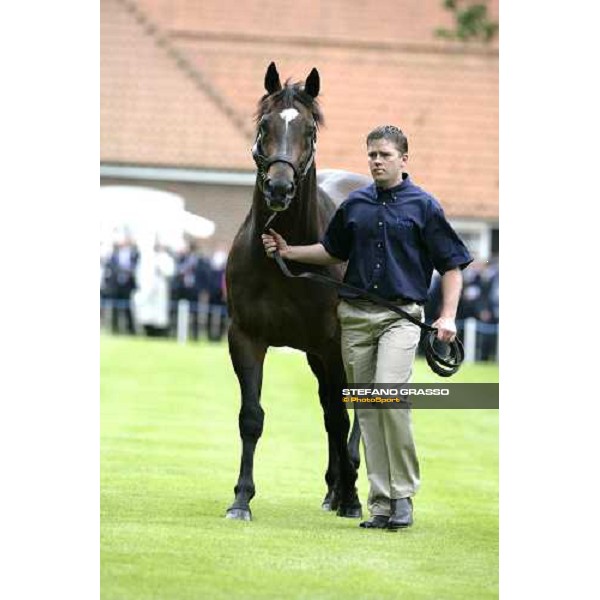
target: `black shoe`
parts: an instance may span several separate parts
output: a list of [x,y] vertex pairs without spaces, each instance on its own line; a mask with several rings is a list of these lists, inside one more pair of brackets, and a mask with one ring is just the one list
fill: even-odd
[[374,515],[370,520],[359,523],[359,527],[364,528],[368,528],[387,529],[389,517],[381,515]]
[[409,527],[413,524],[413,504],[411,498],[404,498],[390,501],[391,509],[391,514],[386,528],[393,530]]

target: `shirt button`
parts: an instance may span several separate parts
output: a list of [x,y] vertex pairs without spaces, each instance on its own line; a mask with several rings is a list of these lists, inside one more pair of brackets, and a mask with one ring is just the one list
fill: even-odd
[[377,289],[378,287],[378,286],[376,283],[373,287],[375,288],[373,289]]
[[376,268],[380,268],[380,264],[378,262],[376,265]]
[[386,204],[385,200],[383,203],[384,207]]
[[378,224],[380,227],[384,224],[380,221],[379,220]]
[[380,241],[377,245],[380,249],[383,245]]

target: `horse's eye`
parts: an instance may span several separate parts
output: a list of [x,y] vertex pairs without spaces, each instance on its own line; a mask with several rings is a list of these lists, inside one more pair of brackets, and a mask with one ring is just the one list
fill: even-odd
[[265,137],[267,135],[268,131],[267,122],[264,120],[260,122],[259,127],[259,131],[261,135],[261,136]]

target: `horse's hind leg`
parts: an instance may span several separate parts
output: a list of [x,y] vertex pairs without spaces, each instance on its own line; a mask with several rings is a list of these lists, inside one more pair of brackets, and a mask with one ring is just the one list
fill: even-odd
[[260,404],[260,398],[262,383],[263,365],[267,346],[248,337],[233,323],[228,332],[229,350],[233,366],[239,381],[241,392],[241,407],[239,415],[239,426],[242,443],[242,452],[239,476],[237,484],[234,489],[235,497],[233,504],[229,507],[226,514],[227,518],[251,521],[250,501],[256,493],[253,478],[253,462],[256,445],[263,431],[264,412]]
[[[335,494],[335,486],[339,479],[339,455],[335,441],[331,433],[327,429],[327,420],[325,420],[325,426],[327,431],[328,443],[328,464],[325,476],[327,491],[322,503],[322,509],[328,511],[338,509],[339,501]],[[320,402],[325,415],[326,413],[326,408],[330,395],[328,378],[324,367],[321,360],[317,355],[311,354],[307,354],[308,363],[313,373],[318,381],[318,390]]]
[[363,514],[355,486],[357,475],[357,471],[350,459],[348,447],[348,436],[350,425],[348,414],[341,395],[342,389],[346,384],[346,378],[339,345],[329,345],[320,355],[326,377],[326,383],[327,397],[323,404],[325,424],[330,442],[330,447],[334,450],[338,460],[338,478],[334,486],[337,508],[337,514],[341,516],[358,518]]

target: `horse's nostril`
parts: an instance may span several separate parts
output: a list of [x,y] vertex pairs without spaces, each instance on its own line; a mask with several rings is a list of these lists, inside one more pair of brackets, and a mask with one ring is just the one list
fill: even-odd
[[286,180],[275,180],[269,182],[265,189],[275,197],[285,197],[290,195],[294,188],[294,183]]

